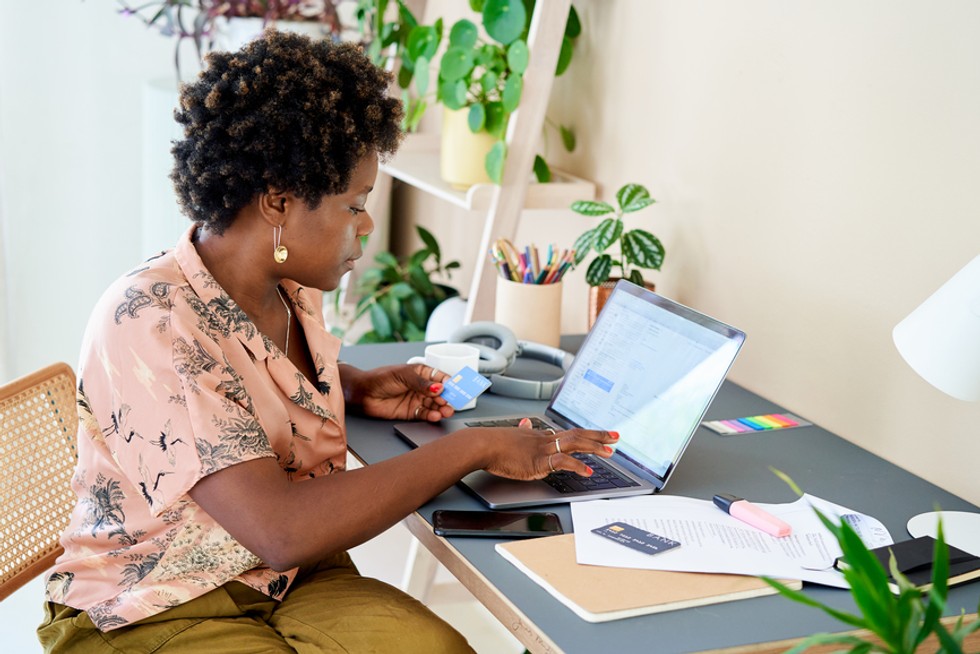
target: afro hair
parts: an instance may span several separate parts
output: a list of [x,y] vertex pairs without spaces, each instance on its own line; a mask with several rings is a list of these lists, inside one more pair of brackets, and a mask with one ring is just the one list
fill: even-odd
[[182,86],[175,118],[184,127],[184,138],[173,143],[174,166],[171,176],[184,214],[220,235],[251,200],[270,190],[295,193],[311,208],[318,207],[324,196],[340,194],[348,188],[353,171],[362,158],[372,152],[384,157],[395,152],[402,136],[400,126],[403,114],[401,103],[387,94],[392,75],[374,66],[355,44],[330,42],[270,29],[238,52],[211,52],[197,81]]

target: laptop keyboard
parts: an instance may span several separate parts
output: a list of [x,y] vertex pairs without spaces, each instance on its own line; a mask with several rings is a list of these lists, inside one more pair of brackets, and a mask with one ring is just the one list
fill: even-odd
[[593,475],[589,477],[582,477],[573,472],[561,470],[544,477],[544,481],[561,493],[570,493],[586,491],[634,487],[640,484],[624,476],[609,466],[601,459],[587,453],[576,453],[571,455],[582,461],[593,469]]
[[[639,486],[637,482],[631,480],[605,464],[604,460],[587,453],[576,453],[571,455],[582,461],[593,469],[593,475],[589,477],[582,477],[572,472],[563,470],[548,475],[543,480],[560,493],[572,493],[585,491],[624,488]],[[522,418],[491,419],[467,422],[465,424],[470,427],[517,427],[521,419]],[[547,429],[553,427],[537,417],[530,417],[534,429]]]

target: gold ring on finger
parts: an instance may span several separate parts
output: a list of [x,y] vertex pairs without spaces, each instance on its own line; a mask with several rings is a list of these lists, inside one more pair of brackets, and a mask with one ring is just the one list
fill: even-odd
[[562,453],[562,451],[560,445],[560,438],[555,438],[554,442],[556,449],[556,453]]
[[423,406],[419,405],[415,410],[414,415],[414,419],[418,419],[422,410],[423,410]]
[[550,454],[548,458],[548,463],[550,470],[551,473],[555,473],[557,471],[553,464],[552,460],[555,455],[556,454]]
[[430,381],[433,380],[435,380],[436,374],[436,369],[434,368],[430,368]]
[[557,434],[556,430],[550,427],[546,427],[545,430],[553,435]]

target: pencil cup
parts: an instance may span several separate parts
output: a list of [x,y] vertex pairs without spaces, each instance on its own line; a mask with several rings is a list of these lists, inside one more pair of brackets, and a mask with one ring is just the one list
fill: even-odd
[[497,277],[495,313],[495,322],[510,328],[518,339],[536,342],[556,347],[559,346],[561,327],[561,302],[562,286],[561,282],[550,284],[524,284]]

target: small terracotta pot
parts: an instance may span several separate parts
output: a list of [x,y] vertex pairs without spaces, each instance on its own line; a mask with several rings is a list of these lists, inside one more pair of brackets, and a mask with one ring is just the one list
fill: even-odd
[[[608,297],[619,280],[619,278],[612,278],[602,283],[598,286],[590,286],[589,291],[588,314],[588,328],[591,329],[594,324]],[[645,281],[644,287],[651,291],[655,291],[655,285]]]

